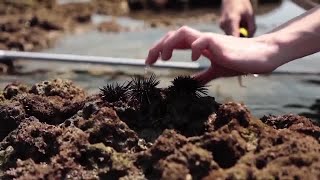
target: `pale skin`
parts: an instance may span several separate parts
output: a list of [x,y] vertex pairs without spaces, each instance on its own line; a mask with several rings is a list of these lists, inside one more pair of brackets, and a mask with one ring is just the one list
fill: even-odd
[[294,60],[320,51],[320,8],[319,6],[301,15],[282,25],[271,32],[261,36],[252,38],[241,38],[197,31],[188,27],[182,27],[178,30],[169,32],[158,42],[151,48],[146,59],[146,65],[152,65],[160,58],[165,61],[169,60],[172,56],[173,51],[177,49],[190,49],[192,52],[192,61],[198,60],[200,56],[205,56],[210,60],[211,66],[205,71],[195,75],[195,78],[205,84],[214,79],[221,77],[226,77],[237,76],[247,74],[258,74],[269,73],[273,71],[278,67],[286,63]]

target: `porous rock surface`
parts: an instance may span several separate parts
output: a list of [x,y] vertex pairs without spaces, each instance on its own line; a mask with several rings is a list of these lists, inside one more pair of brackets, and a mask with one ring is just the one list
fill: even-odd
[[[193,110],[192,118],[179,115],[179,110],[175,116],[183,117],[182,125],[176,122],[177,118],[151,113],[150,118],[142,117],[138,110],[125,103],[107,103],[98,95],[87,96],[85,91],[66,80],[56,79],[56,80],[41,82],[30,87],[22,84],[15,83],[6,87],[1,95],[0,112],[1,141],[0,146],[0,173],[1,179],[184,179],[188,180],[195,179],[320,179],[320,162],[319,125],[304,117],[295,115],[267,116],[260,120],[252,116],[245,105],[233,102],[222,104],[215,103],[214,98],[204,97],[198,99],[196,105],[204,107]],[[155,133],[145,133],[151,131],[153,127],[147,120],[158,122],[159,128],[155,128]],[[189,123],[194,125],[196,132],[191,132]],[[147,122],[137,125],[133,124],[143,120]],[[151,134],[155,138],[143,138]],[[154,121],[158,117],[166,117]],[[173,112],[166,110],[161,113]],[[162,99],[166,99],[165,94]]]

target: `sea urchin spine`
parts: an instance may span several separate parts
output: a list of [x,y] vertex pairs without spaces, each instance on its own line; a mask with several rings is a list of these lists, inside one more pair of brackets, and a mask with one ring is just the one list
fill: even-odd
[[126,99],[128,90],[129,83],[125,83],[121,85],[117,83],[112,83],[114,84],[109,84],[100,89],[101,93],[101,98],[105,101],[110,102],[114,102]]
[[155,75],[153,74],[148,78],[146,78],[142,76],[137,76],[133,77],[132,81],[131,81],[128,93],[129,94],[129,98],[130,100],[134,100],[134,99],[138,100],[140,104],[146,104],[144,103],[151,104],[152,99],[156,99],[155,98],[160,96],[160,91],[156,87],[160,82],[157,80]]
[[189,76],[179,76],[172,81],[172,86],[168,87],[170,95],[181,96],[187,95],[188,96],[193,96],[200,97],[204,95],[208,95],[208,91],[207,87],[201,84],[200,82],[193,78]]

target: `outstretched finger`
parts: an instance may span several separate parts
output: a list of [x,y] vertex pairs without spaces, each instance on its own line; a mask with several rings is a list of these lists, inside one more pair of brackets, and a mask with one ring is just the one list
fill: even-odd
[[202,84],[206,84],[212,80],[218,78],[217,74],[218,75],[216,72],[215,72],[213,67],[212,66],[208,68],[208,69],[201,72],[193,76],[193,78],[197,80]]
[[192,29],[188,27],[182,27],[173,34],[164,40],[163,45],[162,58],[163,60],[167,60],[171,58],[174,49],[187,49],[191,48],[191,46],[192,42],[196,40],[200,35],[201,34],[199,31]]
[[162,38],[156,43],[155,44],[152,48],[150,48],[148,55],[145,62],[146,64],[151,65],[155,63],[158,59],[160,55],[161,53],[162,55],[163,43],[164,41],[173,34],[174,34],[174,31],[171,31],[169,32]]

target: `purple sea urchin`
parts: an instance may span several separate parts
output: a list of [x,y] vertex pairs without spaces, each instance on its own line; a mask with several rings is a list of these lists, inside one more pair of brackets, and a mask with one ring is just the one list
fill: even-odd
[[189,76],[179,76],[172,81],[172,86],[169,87],[169,90],[170,94],[179,95],[195,95],[196,97],[200,97],[208,94],[208,89],[198,81]]
[[121,84],[115,83],[111,84],[109,84],[100,89],[101,93],[101,97],[104,101],[111,102],[115,102],[120,100],[124,100],[127,96],[128,88],[129,84],[125,83],[120,85]]
[[137,76],[133,77],[131,83],[130,82],[129,92],[128,90],[130,100],[136,99],[138,100],[140,104],[145,104],[143,103],[151,104],[151,100],[155,98],[160,96],[159,88],[158,90],[156,87],[160,82],[153,73],[149,78],[146,78],[142,76]]

